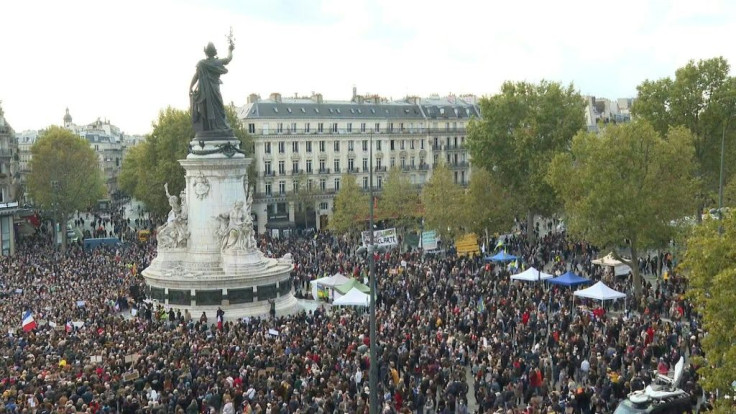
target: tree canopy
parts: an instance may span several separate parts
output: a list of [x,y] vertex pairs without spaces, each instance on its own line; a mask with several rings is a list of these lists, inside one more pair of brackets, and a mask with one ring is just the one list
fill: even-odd
[[468,141],[474,165],[485,168],[519,205],[528,210],[528,218],[533,214],[551,214],[558,209],[559,203],[545,178],[547,174],[548,164],[554,155],[569,148],[572,137],[585,126],[584,113],[585,102],[572,85],[566,87],[554,82],[543,81],[538,84],[523,82],[507,82],[503,84],[500,94],[481,99],[480,104],[482,119],[473,121],[469,124]]
[[692,204],[694,153],[692,134],[685,128],[673,128],[663,139],[646,120],[629,124],[606,127],[600,134],[582,133],[575,136],[570,153],[558,154],[551,163],[548,179],[563,201],[567,228],[571,233],[600,247],[614,249],[628,245],[632,257],[624,262],[632,268],[637,297],[641,290],[638,268],[638,252],[644,249],[665,246],[672,238],[676,229],[669,223],[685,216]]
[[[696,172],[702,184],[699,191],[702,204],[706,197],[711,200],[715,200],[720,170],[721,141],[723,134],[727,134],[729,145],[726,145],[726,167],[736,162],[736,146],[733,139],[736,134],[736,120],[732,119],[736,114],[736,78],[729,77],[730,65],[722,56],[710,59],[690,62],[676,71],[674,79],[668,77],[657,80],[646,80],[637,87],[638,95],[632,107],[632,114],[649,121],[658,133],[665,135],[672,126],[682,126],[687,128],[693,133],[697,168]],[[726,174],[730,175],[734,172],[726,170]]]
[[31,172],[28,179],[28,190],[36,205],[52,213],[57,221],[61,223],[63,248],[66,244],[65,224],[67,219],[76,211],[87,209],[104,196],[105,192],[97,155],[86,140],[63,128],[52,126],[47,129],[31,147],[32,158],[30,162]]
[[514,218],[513,203],[506,190],[495,181],[493,176],[481,167],[475,167],[473,171],[464,200],[463,206],[465,227],[471,232],[482,235],[486,232],[506,232],[512,227]]
[[341,179],[341,186],[334,199],[333,215],[329,223],[329,228],[333,231],[339,234],[349,233],[363,229],[365,220],[369,213],[369,198],[360,188],[357,183],[355,175],[345,173]]
[[395,167],[389,171],[388,176],[383,184],[379,205],[382,216],[380,219],[391,219],[397,227],[405,227],[410,226],[415,223],[418,216],[419,204],[419,194],[418,192],[399,168]]
[[[130,149],[124,160],[119,178],[120,188],[128,194],[143,202],[149,211],[161,218],[169,211],[169,205],[163,190],[164,184],[168,183],[170,194],[178,194],[185,188],[185,171],[177,161],[186,158],[194,132],[189,112],[169,107],[160,112],[158,119],[153,125],[153,129],[143,142]],[[241,147],[248,153],[252,153],[252,139],[245,131],[232,106],[227,106],[226,111],[229,123],[235,135],[241,142]],[[252,163],[248,173],[252,183],[254,179],[254,167]]]
[[441,163],[434,165],[431,176],[422,189],[421,199],[424,209],[424,229],[433,230],[444,240],[451,240],[461,233],[461,229],[463,222],[462,212],[463,190],[460,186],[454,183],[451,172],[446,165]]
[[[724,219],[723,223],[724,233],[719,235],[718,228],[719,224],[717,220],[709,220],[696,227],[686,242],[686,250],[684,259],[681,264],[689,283],[688,295],[695,305],[696,311],[702,315],[703,328],[707,333],[702,340],[702,346],[708,361],[695,361],[700,367],[701,383],[705,389],[712,391],[719,389],[723,393],[732,388],[732,382],[736,377],[736,322],[736,283],[736,219],[732,216]],[[722,412],[731,412],[727,406]]]

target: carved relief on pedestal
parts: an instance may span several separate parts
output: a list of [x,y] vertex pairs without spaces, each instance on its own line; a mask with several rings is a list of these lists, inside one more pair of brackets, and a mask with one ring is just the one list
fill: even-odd
[[210,189],[210,185],[208,179],[200,171],[200,175],[194,179],[193,183],[193,187],[194,193],[199,200],[205,199],[209,193]]

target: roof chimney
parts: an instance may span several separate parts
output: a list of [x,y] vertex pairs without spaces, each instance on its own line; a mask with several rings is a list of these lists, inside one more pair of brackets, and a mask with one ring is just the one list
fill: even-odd
[[323,98],[321,93],[313,93],[312,98],[316,103],[321,104],[323,103]]
[[356,101],[357,93],[357,87],[355,86],[353,86],[352,91],[352,97],[351,101],[354,102]]
[[270,99],[276,102],[281,103],[281,94],[279,93],[271,93],[270,95]]
[[247,103],[255,103],[259,101],[260,100],[260,96],[257,94],[253,93],[248,96]]

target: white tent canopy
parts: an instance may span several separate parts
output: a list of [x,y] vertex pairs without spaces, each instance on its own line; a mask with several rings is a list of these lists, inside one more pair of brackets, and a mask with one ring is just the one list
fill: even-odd
[[595,259],[590,262],[596,265],[607,266],[615,267],[624,264],[620,261],[614,258],[612,253],[609,253],[609,254],[601,258]]
[[338,298],[333,301],[333,305],[344,306],[361,306],[365,307],[369,306],[369,295],[362,292],[355,288],[352,288],[344,295]]
[[575,291],[573,295],[580,297],[604,301],[609,300],[614,300],[624,298],[627,296],[625,293],[619,292],[609,287],[600,281],[588,288]]
[[351,279],[339,273],[334,274],[336,275],[321,278],[311,281],[311,285],[312,295],[315,300],[318,300],[318,292],[319,286],[325,287],[332,288],[339,286],[351,280]]
[[510,276],[512,280],[527,281],[531,282],[549,279],[554,277],[553,275],[549,274],[539,271],[533,267],[531,267],[526,270],[518,274]]

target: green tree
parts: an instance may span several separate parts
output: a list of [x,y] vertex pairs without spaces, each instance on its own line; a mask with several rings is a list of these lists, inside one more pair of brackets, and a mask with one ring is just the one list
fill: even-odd
[[[736,286],[734,282],[736,278],[736,217],[725,217],[723,224],[724,232],[720,236],[718,230],[718,222],[714,220],[707,221],[696,227],[686,242],[684,259],[681,264],[689,283],[688,295],[695,306],[696,311],[702,315],[703,328],[707,333],[701,341],[708,361],[694,360],[700,366],[699,370],[701,386],[710,391],[720,390],[722,394],[726,393],[730,394],[731,384],[736,377],[736,335],[734,331],[736,324]],[[730,404],[721,406],[718,412],[731,413],[730,400],[724,400]]]
[[391,219],[403,235],[403,230],[416,224],[418,214],[420,198],[418,192],[399,168],[395,167],[389,171],[388,177],[384,181],[379,203],[382,215],[381,219]]
[[28,189],[33,200],[42,209],[52,212],[55,222],[59,225],[62,236],[62,249],[66,248],[67,241],[66,224],[74,212],[88,208],[103,196],[105,192],[97,155],[86,140],[63,128],[52,126],[47,129],[31,147],[32,158],[30,162],[31,173],[28,178]]
[[[615,257],[631,267],[634,277],[635,294],[639,299],[641,294],[641,279],[638,269],[639,253],[647,249],[665,246],[672,238],[676,230],[669,222],[684,217],[692,204],[694,153],[692,134],[685,128],[673,128],[664,140],[646,120],[619,126],[608,126],[600,134],[580,133],[573,140],[571,153],[558,154],[551,163],[548,179],[563,201],[567,228],[573,234],[602,248],[613,249]],[[630,259],[622,259],[614,249],[629,245]]]
[[342,175],[340,189],[336,195],[334,201],[333,215],[329,223],[329,228],[333,231],[339,234],[350,233],[361,230],[363,227],[365,219],[369,213],[369,199],[358,186],[355,175],[346,174]]
[[434,164],[431,176],[422,189],[421,200],[424,210],[424,228],[428,230],[435,230],[442,240],[452,240],[457,236],[461,234],[463,190],[459,185],[455,184],[450,170],[443,164]]
[[474,164],[484,168],[492,174],[519,206],[523,206],[527,213],[528,238],[533,238],[532,221],[535,214],[549,215],[559,209],[559,201],[545,179],[549,161],[556,154],[567,150],[574,135],[584,127],[584,100],[571,84],[566,87],[554,82],[543,81],[538,84],[505,82],[499,95],[481,99],[480,104],[482,119],[471,121],[468,130],[468,141]]
[[[729,76],[730,66],[723,56],[696,62],[692,61],[676,71],[674,79],[664,78],[657,80],[646,80],[637,87],[638,95],[632,109],[632,115],[648,120],[661,135],[665,135],[672,126],[684,126],[693,133],[697,167],[696,174],[701,184],[696,191],[699,201],[697,217],[699,221],[701,209],[710,201],[716,199],[720,167],[721,140],[724,134],[728,135],[728,142],[733,143],[736,122],[729,122],[730,118],[736,114],[736,78]],[[733,144],[726,147],[726,166],[736,163],[736,148]]]
[[511,198],[505,189],[494,181],[493,176],[481,167],[476,167],[473,171],[464,200],[463,206],[465,227],[470,231],[478,235],[483,234],[488,237],[489,232],[496,232],[503,233],[509,230],[513,224],[514,213]]
[[308,214],[314,214],[316,195],[318,194],[314,186],[311,185],[309,177],[304,172],[294,176],[294,186],[293,191],[289,193],[287,198],[289,202],[294,204],[295,210],[303,213],[303,219],[306,227],[308,220]]
[[[178,194],[185,188],[185,171],[177,161],[186,158],[194,132],[189,112],[169,107],[160,112],[158,120],[154,122],[152,132],[147,136],[145,141],[132,148],[124,158],[121,173],[119,177],[121,189],[133,197],[143,202],[149,211],[159,217],[164,217],[170,208],[163,189],[165,183],[168,183],[170,194]],[[235,108],[231,105],[225,107],[228,120],[235,135],[241,142],[241,147],[248,154],[252,154],[252,140],[237,117]],[[249,172],[249,180],[254,184],[255,172],[254,167],[252,163]]]

